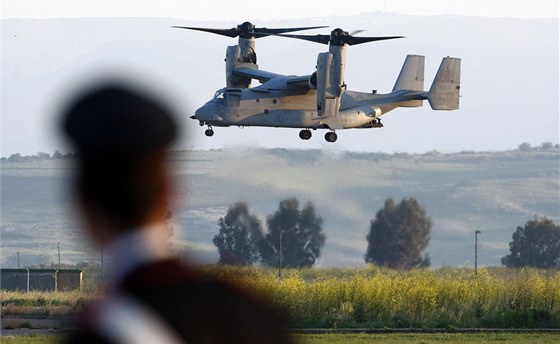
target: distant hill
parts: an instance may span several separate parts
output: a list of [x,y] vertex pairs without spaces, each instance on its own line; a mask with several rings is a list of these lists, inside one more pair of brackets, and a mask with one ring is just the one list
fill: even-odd
[[[534,217],[549,217],[558,223],[560,219],[560,152],[557,146],[545,146],[524,151],[440,153],[435,151],[424,154],[394,154],[315,150],[260,149],[201,150],[176,152],[172,159],[178,205],[172,210],[176,231],[175,243],[178,250],[186,249],[200,261],[215,262],[218,256],[211,240],[218,230],[217,219],[225,214],[228,206],[237,201],[246,201],[262,221],[276,210],[281,199],[294,196],[303,201],[313,201],[319,216],[323,217],[327,240],[319,266],[362,266],[370,221],[389,195],[397,200],[414,196],[426,209],[433,222],[431,243],[427,250],[430,254],[433,266],[452,265],[473,265],[475,230],[482,230],[479,240],[479,263],[483,265],[500,265],[500,257],[508,253],[508,244],[515,229]],[[20,252],[21,265],[56,262],[57,241],[61,243],[62,262],[72,263],[98,261],[101,251],[86,246],[79,230],[80,224],[68,193],[71,182],[69,173],[73,167],[73,159],[52,159],[44,154],[43,158],[11,160],[7,158],[1,160],[1,242],[3,267],[15,267],[16,252]]]

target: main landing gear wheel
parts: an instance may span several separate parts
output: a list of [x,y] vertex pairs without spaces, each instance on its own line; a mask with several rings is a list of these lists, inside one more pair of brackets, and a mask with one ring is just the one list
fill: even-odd
[[210,137],[214,135],[214,131],[210,128],[206,130],[205,133],[206,136]]
[[381,128],[385,126],[381,123],[381,119],[377,119],[372,122],[372,127],[375,128]]
[[309,130],[301,130],[299,133],[299,137],[303,140],[309,140],[312,136],[312,132]]
[[325,135],[325,140],[328,142],[332,142],[330,143],[336,142],[337,138],[337,134],[334,132],[327,132]]

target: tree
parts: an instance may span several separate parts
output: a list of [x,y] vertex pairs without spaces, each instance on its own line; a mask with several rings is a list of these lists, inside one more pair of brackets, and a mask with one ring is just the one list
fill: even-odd
[[396,206],[392,198],[387,198],[384,207],[377,212],[375,220],[371,221],[369,234],[367,235],[368,247],[364,258],[367,263],[371,263],[392,268],[407,268],[429,266],[430,262],[429,254],[421,257],[422,252],[429,244],[432,222],[421,205],[413,198],[405,198]]
[[259,255],[258,246],[263,239],[263,233],[261,223],[256,216],[249,214],[248,205],[243,202],[238,202],[229,208],[225,217],[219,219],[220,231],[213,239],[213,243],[217,246],[219,255],[219,264],[245,265],[250,265],[259,260]]
[[299,201],[295,198],[289,198],[279,202],[279,209],[273,214],[267,218],[267,222],[269,231],[266,236],[260,247],[261,256],[264,264],[273,267],[278,267],[280,262],[282,267],[292,267],[296,268],[311,267],[320,256],[322,247],[324,246],[326,238],[322,230],[323,219],[316,215],[315,209],[313,204],[309,202],[299,211]]
[[550,219],[545,218],[541,219],[536,219],[530,220],[522,227],[518,226],[516,231],[512,234],[512,240],[509,244],[510,250],[510,254],[502,257],[501,262],[508,267],[515,267],[528,266],[540,268],[560,268],[560,226],[556,224]]
[[532,150],[532,147],[530,143],[524,142],[518,146],[518,150],[520,151],[527,152]]

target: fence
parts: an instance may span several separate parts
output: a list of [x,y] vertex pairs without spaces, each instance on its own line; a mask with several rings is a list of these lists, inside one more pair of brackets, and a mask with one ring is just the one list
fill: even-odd
[[1,282],[0,283],[0,288],[4,290],[14,291],[18,290],[23,291],[69,291],[77,289],[81,289],[83,275],[83,271],[78,269],[0,269]]

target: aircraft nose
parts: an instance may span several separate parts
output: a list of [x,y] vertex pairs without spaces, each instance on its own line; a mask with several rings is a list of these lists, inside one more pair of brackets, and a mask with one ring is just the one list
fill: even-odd
[[215,106],[207,105],[205,105],[195,111],[195,115],[190,118],[192,118],[196,119],[202,122],[215,122],[220,121],[223,119],[221,117],[216,115],[216,110]]
[[195,111],[195,115],[190,118],[196,119],[200,121],[205,121],[210,119],[210,116],[211,114],[207,106],[203,106],[201,107]]

